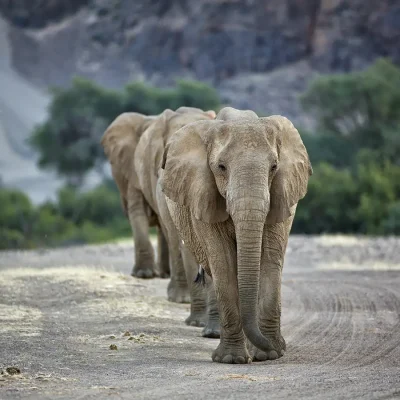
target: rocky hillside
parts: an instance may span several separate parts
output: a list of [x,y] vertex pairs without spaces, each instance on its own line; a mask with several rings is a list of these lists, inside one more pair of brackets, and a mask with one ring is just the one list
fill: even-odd
[[400,1],[394,0],[148,0],[0,0],[0,11],[10,24],[9,34],[12,46],[12,63],[18,71],[39,85],[66,85],[74,74],[90,77],[109,87],[120,87],[129,80],[140,79],[162,86],[171,84],[176,77],[200,79],[216,86],[220,92],[224,101],[240,108],[251,108],[266,114],[277,113],[285,114],[301,123],[307,123],[302,116],[296,98],[315,74],[336,71],[347,71],[363,68],[379,56],[387,56],[400,64]]

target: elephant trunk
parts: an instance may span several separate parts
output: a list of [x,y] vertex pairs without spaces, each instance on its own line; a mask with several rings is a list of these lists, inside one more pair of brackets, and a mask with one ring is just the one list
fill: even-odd
[[[254,346],[264,351],[269,351],[274,349],[268,339],[262,335],[258,325],[258,301],[260,274],[261,250],[264,227],[269,208],[269,194],[267,188],[267,182],[265,182],[265,174],[256,174],[252,176],[247,176],[237,183],[236,192],[241,194],[235,199],[228,195],[228,207],[235,225],[237,248],[238,284],[240,311],[243,330],[246,336]],[[251,188],[245,188],[239,184],[245,182],[250,183]]]

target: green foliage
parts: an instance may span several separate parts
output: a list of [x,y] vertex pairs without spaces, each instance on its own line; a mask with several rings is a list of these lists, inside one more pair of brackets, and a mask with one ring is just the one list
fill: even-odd
[[400,165],[400,69],[389,61],[381,58],[364,71],[345,74],[330,75],[324,76],[314,81],[308,90],[301,98],[302,105],[306,111],[311,112],[317,117],[319,130],[341,138],[346,138],[348,142],[357,148],[366,148],[374,150],[378,157],[384,157],[395,163]]
[[[386,60],[379,60],[365,71],[325,76],[315,81],[301,99],[304,109],[317,117],[318,125],[317,132],[302,132],[302,138],[312,161],[314,173],[309,182],[308,193],[299,203],[291,232],[312,234],[327,233],[356,233],[378,235],[400,234],[400,69]],[[0,188],[0,248],[25,248],[99,242],[131,235],[129,223],[121,209],[120,198],[114,182],[110,179],[87,193],[80,192],[76,186],[87,171],[105,160],[99,142],[105,128],[116,116],[125,111],[134,111],[150,115],[158,114],[166,108],[175,109],[182,105],[217,110],[221,106],[215,90],[199,82],[178,81],[175,88],[160,89],[138,82],[128,84],[121,92],[107,90],[81,78],[76,78],[68,90],[55,89],[49,119],[35,130],[30,143],[40,152],[40,162],[42,166],[54,168],[62,175],[69,177],[74,186],[68,185],[59,191],[57,201],[34,207],[27,196],[17,191]]]
[[217,108],[219,104],[218,95],[214,89],[200,82],[184,81],[178,81],[176,87],[171,89],[159,89],[140,82],[129,83],[122,91],[107,90],[88,80],[76,77],[73,81],[71,87],[66,89],[53,89],[53,98],[49,108],[49,119],[35,128],[29,142],[40,154],[39,165],[44,168],[55,168],[60,175],[67,177],[70,183],[76,186],[80,185],[86,173],[104,162],[104,154],[100,144],[100,139],[108,125],[120,114],[127,111],[153,115],[161,113],[166,108],[175,109],[183,105],[207,109]]
[[294,232],[314,233],[329,232],[377,234],[400,234],[400,208],[398,200],[400,196],[400,69],[388,61],[383,59],[376,62],[364,71],[347,74],[329,75],[316,79],[301,99],[303,105],[306,111],[311,112],[317,117],[319,134],[302,133],[302,138],[307,148],[314,167],[314,175],[310,178],[308,194],[299,204],[293,228]]
[[322,163],[314,168],[314,173],[310,180],[307,194],[305,198],[299,202],[293,226],[293,232],[302,233],[357,233],[377,235],[396,234],[400,233],[400,208],[398,199],[400,198],[400,167],[387,161],[380,165],[375,162],[364,164],[359,163],[354,170],[346,169],[337,169],[327,164]]
[[357,192],[352,175],[348,170],[338,170],[328,164],[322,163],[314,168],[314,172],[309,182],[308,191],[304,199],[299,202],[293,227],[293,232],[305,233],[346,232],[352,232],[357,231],[358,223],[354,210],[357,206],[358,200]]
[[34,217],[34,209],[28,197],[22,192],[15,190],[0,189],[0,226],[12,230],[17,230],[23,233],[28,233],[32,221]]
[[105,158],[98,142],[101,134],[112,120],[117,116],[122,105],[119,93],[111,90],[107,90],[89,81],[79,78],[75,78],[70,89],[54,89],[52,102],[49,108],[49,119],[44,123],[38,126],[30,139],[30,143],[40,153],[39,166],[55,168],[60,175],[69,177],[71,181],[77,184],[81,183],[84,174],[89,170],[94,167],[97,161]]
[[396,235],[400,235],[400,201],[396,201],[396,202],[391,203],[388,207],[386,218],[382,220],[381,225],[381,230],[386,233],[389,234]]
[[0,249],[30,248],[102,242],[121,237],[130,236],[131,232],[129,223],[122,211],[118,192],[113,184],[106,182],[92,190],[84,193],[79,192],[75,187],[67,186],[59,191],[57,202],[48,202],[37,207],[32,205],[26,195],[18,191],[0,188],[0,199],[2,206],[0,213]]
[[182,106],[194,107],[206,110],[213,109],[218,109],[220,105],[220,101],[216,90],[200,82],[192,81],[178,80],[176,88],[168,89],[161,89],[150,86],[140,82],[134,82],[127,85],[124,90],[123,95],[123,111],[133,111],[148,115],[156,115],[168,108],[174,110]]
[[313,134],[306,132],[302,132],[301,135],[303,142],[307,149],[312,165],[317,165],[322,162],[327,163],[335,167],[339,167],[340,168],[350,166],[354,161],[354,155],[357,151],[357,148],[352,141],[347,138],[327,133]]

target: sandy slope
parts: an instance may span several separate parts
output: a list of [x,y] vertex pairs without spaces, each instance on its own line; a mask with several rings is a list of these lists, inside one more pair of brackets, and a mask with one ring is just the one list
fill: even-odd
[[[49,100],[49,96],[15,72],[10,64],[10,48],[7,39],[7,23],[0,17],[0,176],[4,184],[25,191],[35,203],[39,203],[49,198],[54,198],[56,191],[64,182],[53,173],[41,170],[37,167],[36,162],[37,157],[27,145],[26,140],[32,131],[33,127],[45,119]],[[93,173],[88,177],[86,187],[91,188],[100,181],[97,174]]]
[[10,63],[10,50],[7,38],[7,27],[5,21],[0,18],[0,175],[4,184],[26,191],[32,198],[33,202],[40,202],[52,196],[61,182],[54,174],[41,172],[36,165],[36,157],[26,144],[25,140],[29,135],[34,125],[42,121],[45,117],[49,99],[47,95],[36,88],[12,70]]
[[[0,399],[7,399],[224,399],[400,399],[400,239],[367,239],[323,236],[313,237],[293,236],[290,240],[284,271],[283,288],[283,330],[288,346],[285,356],[279,360],[247,365],[224,365],[211,362],[211,352],[219,341],[201,338],[199,328],[185,326],[183,320],[188,314],[188,306],[166,302],[166,280],[157,279],[145,281],[130,277],[132,249],[129,243],[38,251],[0,253],[0,369],[14,365],[21,367],[22,374],[14,376],[0,375]],[[123,334],[126,330],[135,336],[133,340]],[[110,344],[117,344],[118,350],[109,350]]]

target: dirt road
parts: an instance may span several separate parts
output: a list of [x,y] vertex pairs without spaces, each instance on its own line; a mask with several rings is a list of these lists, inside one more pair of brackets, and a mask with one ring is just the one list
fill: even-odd
[[[365,239],[334,237],[311,237],[293,236],[290,241],[284,272],[283,291],[283,330],[288,346],[285,356],[279,360],[247,365],[224,365],[211,362],[211,353],[219,341],[201,338],[199,328],[185,326],[183,320],[188,314],[188,306],[166,302],[166,280],[142,281],[129,276],[132,250],[129,243],[94,246],[46,251],[0,252],[0,370],[14,365],[22,371],[19,375],[0,375],[0,399],[202,399],[206,398],[241,399],[267,398],[272,399],[400,399],[400,239]],[[118,350],[109,350],[114,343]],[[123,336],[127,330],[132,336]]]

